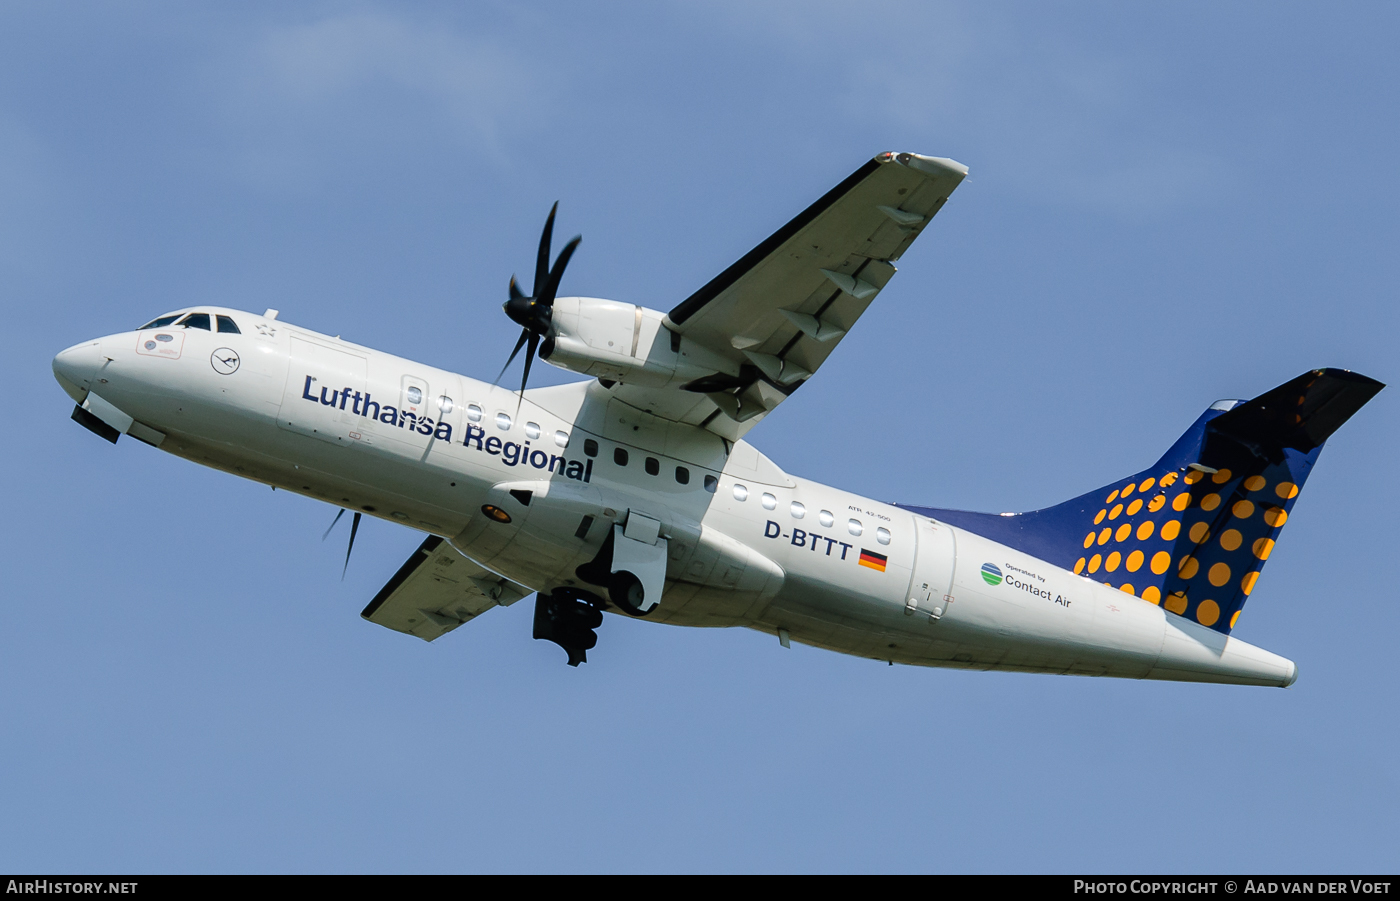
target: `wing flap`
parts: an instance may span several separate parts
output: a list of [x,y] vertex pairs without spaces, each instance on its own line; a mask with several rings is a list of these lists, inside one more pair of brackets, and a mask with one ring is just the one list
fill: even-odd
[[363,619],[430,642],[496,606],[507,606],[530,593],[528,589],[492,573],[463,556],[439,536],[429,536],[384,586],[361,614]]

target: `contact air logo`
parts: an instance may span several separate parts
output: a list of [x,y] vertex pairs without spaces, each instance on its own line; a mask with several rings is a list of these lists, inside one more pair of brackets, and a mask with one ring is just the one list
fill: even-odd
[[1005,564],[1006,574],[995,564],[988,562],[981,566],[981,576],[988,585],[993,586],[1003,585],[1007,587],[1024,591],[1036,597],[1050,601],[1064,608],[1071,606],[1072,601],[1047,587],[1045,577],[1010,563]]

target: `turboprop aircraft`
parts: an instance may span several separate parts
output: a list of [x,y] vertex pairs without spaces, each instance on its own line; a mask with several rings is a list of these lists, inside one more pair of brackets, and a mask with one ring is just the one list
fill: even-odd
[[[369,621],[431,642],[493,609],[535,594],[533,635],[559,644],[577,666],[595,646],[604,611],[676,625],[749,627],[792,641],[897,664],[1284,686],[1296,679],[1295,663],[1236,639],[1231,633],[1325,440],[1384,385],[1338,368],[1311,370],[1253,399],[1212,404],[1152,466],[1053,507],[1029,513],[992,515],[876,501],[786,473],[744,437],[815,373],[895,274],[895,263],[938,213],[968,171],[955,161],[907,153],[881,153],[668,313],[607,299],[555,296],[578,237],[550,264],[554,211],[541,238],[530,295],[512,278],[504,312],[523,329],[507,364],[527,348],[519,392],[304,329],[265,313],[202,306],[164,314],[137,329],[76,345],[56,355],[53,373],[77,404],[71,418],[114,444],[122,434],[186,459],[333,504],[353,512],[349,551],[363,513],[428,533],[428,537],[360,614]],[[526,389],[534,357],[589,378],[556,387]]]

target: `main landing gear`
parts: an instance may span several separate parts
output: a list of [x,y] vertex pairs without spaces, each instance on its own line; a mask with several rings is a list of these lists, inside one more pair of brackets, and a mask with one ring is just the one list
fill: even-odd
[[[632,551],[642,543],[619,536],[620,528],[614,525],[593,560],[576,568],[575,573],[580,580],[604,589],[611,604],[623,613],[635,617],[644,617],[656,609],[660,597],[649,597],[642,580],[632,568],[645,569],[634,564],[624,564],[617,561],[619,540],[630,545],[623,551]],[[657,584],[664,580],[665,555],[663,546],[657,559],[649,562],[660,567]]]
[[657,605],[643,606],[646,604],[645,591],[639,579],[629,571],[619,571],[611,574],[608,583],[608,595],[613,604],[630,616],[639,617],[645,616]]
[[551,594],[537,594],[533,627],[533,638],[552,641],[562,647],[569,655],[568,664],[575,667],[586,660],[586,651],[596,646],[598,638],[594,630],[601,625],[603,618],[598,598],[586,592],[559,589]]
[[[568,665],[575,666],[586,661],[586,651],[596,646],[597,636],[594,630],[602,623],[602,610],[610,605],[629,616],[644,617],[657,608],[665,578],[666,541],[658,538],[659,523],[647,517],[629,513],[629,522],[642,538],[627,537],[622,525],[614,524],[593,560],[575,568],[575,574],[581,581],[598,587],[597,592],[574,588],[556,588],[551,594],[537,594],[533,632],[534,638],[554,641],[569,654]],[[644,534],[648,523],[651,527],[649,535]]]

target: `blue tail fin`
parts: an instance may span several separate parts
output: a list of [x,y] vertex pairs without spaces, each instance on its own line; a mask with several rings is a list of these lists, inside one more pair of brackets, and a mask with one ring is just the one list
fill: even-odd
[[1381,382],[1344,370],[1312,370],[1254,399],[1216,402],[1151,468],[1051,508],[1020,514],[989,514],[900,505],[909,510],[955,525],[1125,591],[1226,634],[1230,633],[1327,438],[1385,386]]

